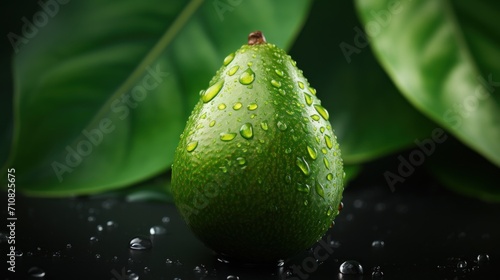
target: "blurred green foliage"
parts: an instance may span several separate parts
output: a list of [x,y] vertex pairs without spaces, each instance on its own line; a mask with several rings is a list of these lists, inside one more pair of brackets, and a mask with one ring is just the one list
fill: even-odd
[[[288,50],[329,111],[340,143],[349,179],[353,179],[365,163],[384,157],[397,158],[398,165],[388,166],[382,176],[393,191],[419,168],[427,168],[444,184],[461,193],[487,200],[500,201],[500,189],[496,184],[500,179],[500,97],[497,90],[500,85],[500,26],[495,16],[500,10],[500,4],[491,0],[469,2],[359,0],[355,3],[318,1],[171,1],[167,3],[158,0],[94,1],[66,1],[46,0],[36,4],[18,2],[2,12],[9,13],[2,53],[4,92],[1,101],[1,139],[0,158],[5,168],[16,167],[18,188],[26,193],[48,196],[100,193],[146,182],[169,170],[180,133],[201,89],[205,88],[226,55],[245,44],[248,32],[262,29],[268,41]],[[143,196],[149,196],[164,185],[155,180]],[[136,187],[126,195],[137,198]]]

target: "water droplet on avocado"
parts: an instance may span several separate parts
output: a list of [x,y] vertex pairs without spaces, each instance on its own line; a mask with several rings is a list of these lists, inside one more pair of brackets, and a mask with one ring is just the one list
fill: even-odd
[[304,93],[304,98],[307,105],[312,105],[313,101],[311,96],[308,94]]
[[238,71],[239,67],[240,66],[233,66],[233,67],[229,69],[228,74],[230,76],[232,76]]
[[316,95],[316,90],[314,88],[310,87],[307,89],[314,95]]
[[279,88],[281,87],[281,83],[280,82],[273,79],[272,81],[271,79],[271,83],[274,87]]
[[275,72],[278,76],[283,77],[284,76],[284,72],[278,69],[276,69]]
[[327,110],[323,107],[320,105],[314,105],[314,107],[319,114],[326,120],[330,119],[329,118],[329,114]]
[[224,110],[226,107],[227,106],[223,103],[222,103],[218,105],[218,109],[220,110]]
[[331,216],[333,213],[333,209],[330,205],[327,209],[326,214],[327,216]]
[[320,132],[323,133],[325,132],[325,127],[320,127]]
[[258,107],[259,106],[255,103],[250,103],[247,107],[248,110],[252,111],[257,109]]
[[303,158],[297,157],[296,162],[296,164],[304,174],[304,175],[309,176],[310,174],[310,168],[308,163]]
[[242,108],[242,106],[243,106],[241,102],[237,102],[233,105],[233,109],[235,110],[238,110]]
[[317,153],[315,149],[308,146],[307,145],[307,149],[308,153],[313,160],[315,160],[317,157]]
[[325,142],[328,148],[331,149],[332,149],[333,146],[331,138],[329,135],[325,135],[324,138],[325,138]]
[[213,120],[209,123],[209,127],[213,127],[216,123],[216,122],[217,121]]
[[191,152],[195,150],[198,144],[198,141],[192,141],[194,142],[189,142],[191,143],[187,144],[186,149],[188,152]]
[[325,157],[324,156],[323,161],[325,166],[328,170],[330,168],[330,164],[327,158]]
[[304,83],[303,83],[299,81],[298,84],[298,85],[300,89],[304,89]]
[[296,189],[300,192],[308,194],[310,191],[310,186],[307,184],[297,183],[297,185]]
[[286,123],[284,123],[280,121],[277,122],[277,128],[278,126],[279,130],[284,131],[288,128],[287,127]]
[[332,173],[328,173],[326,177],[328,181],[329,179],[329,181],[333,180],[333,174]]
[[236,54],[232,53],[227,56],[225,58],[223,62],[223,65],[226,66],[230,63],[231,63],[235,56],[235,55]]
[[201,98],[204,103],[206,103],[210,101],[219,93],[222,88],[224,84],[224,81],[222,80],[220,81],[219,81],[210,87],[202,94]]
[[129,248],[133,250],[144,250],[151,249],[152,247],[152,243],[150,239],[145,237],[140,237],[140,236],[132,238],[129,243]]
[[289,147],[285,149],[285,154],[290,154],[292,151],[293,150]]
[[321,151],[323,154],[327,154],[327,149],[326,148],[322,148]]
[[318,181],[317,182],[316,180],[315,189],[317,193],[320,197],[324,198],[324,188],[322,184]]
[[253,82],[255,78],[255,74],[252,70],[251,68],[247,68],[240,76],[239,78],[239,82],[244,85],[248,85],[252,83]]
[[230,141],[234,139],[236,137],[236,133],[220,133],[220,140],[225,141]]
[[239,158],[236,158],[237,163],[240,165],[245,165],[246,161],[245,158],[241,157],[237,157]]
[[253,138],[253,127],[251,123],[246,123],[241,126],[240,131],[241,136],[245,138],[245,139],[249,139]]
[[304,205],[307,206],[308,204],[308,200],[304,200]]
[[266,131],[268,130],[268,126],[267,122],[264,121],[263,123],[262,121],[260,125],[263,130]]
[[319,121],[320,120],[320,116],[316,114],[312,114],[314,115],[311,115],[311,118],[315,121]]

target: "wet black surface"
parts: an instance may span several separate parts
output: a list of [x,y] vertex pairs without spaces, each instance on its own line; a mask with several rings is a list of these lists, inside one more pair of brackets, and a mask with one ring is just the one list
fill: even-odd
[[[322,241],[288,261],[282,266],[246,266],[218,261],[216,256],[193,236],[180,217],[174,205],[156,202],[128,202],[115,198],[98,198],[46,199],[17,196],[16,249],[21,256],[16,257],[16,273],[8,272],[6,266],[2,265],[2,279],[43,279],[28,277],[28,271],[36,266],[45,272],[45,279],[128,279],[133,272],[141,279],[239,279],[291,279],[500,279],[499,263],[500,241],[500,206],[458,196],[439,187],[430,187],[429,184],[399,187],[393,192],[381,183],[375,185],[359,181],[351,183],[344,196],[344,209]],[[340,265],[347,260],[355,260],[363,266],[364,275],[339,275]],[[151,239],[153,248],[144,250],[129,250],[129,241],[137,236]],[[3,226],[0,231],[4,235],[0,244],[3,264],[9,248],[6,239],[7,229]],[[150,229],[155,226],[167,229],[164,234],[150,235]],[[6,221],[6,207],[2,207],[2,220]],[[480,263],[477,259],[480,254],[483,258]]]

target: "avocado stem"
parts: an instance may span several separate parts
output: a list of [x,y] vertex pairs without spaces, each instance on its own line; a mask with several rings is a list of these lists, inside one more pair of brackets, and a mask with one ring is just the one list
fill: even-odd
[[255,31],[251,33],[250,33],[248,37],[248,45],[254,45],[267,43],[265,38],[262,32],[260,31]]

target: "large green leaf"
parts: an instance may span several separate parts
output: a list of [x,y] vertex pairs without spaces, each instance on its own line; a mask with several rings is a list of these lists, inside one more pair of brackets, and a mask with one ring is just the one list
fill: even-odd
[[[500,180],[500,168],[466,147],[455,139],[451,138],[450,139],[436,147],[436,154],[429,157],[428,168],[433,172],[437,179],[452,190],[465,195],[492,202],[500,202],[500,189],[498,183]],[[456,156],[458,152],[460,156]]]
[[357,19],[353,3],[348,1],[333,2],[325,1],[315,1],[311,14],[291,51],[291,55],[297,60],[298,66],[309,80],[312,86],[316,87],[323,104],[330,112],[332,124],[338,137],[344,160],[347,164],[359,163],[379,157],[414,144],[415,139],[427,136],[434,125],[411,106],[399,93],[389,78],[378,64],[364,39],[361,25]]
[[474,149],[493,163],[500,166],[500,95],[498,89],[500,85],[500,30],[497,16],[500,12],[500,2],[493,0],[467,1],[437,1],[431,0],[413,1],[365,0],[357,0],[358,10],[379,60],[407,99],[423,112],[448,130],[464,143]]
[[248,33],[258,29],[263,30],[269,41],[286,48],[301,26],[310,5],[304,1],[207,1],[170,1],[150,0],[92,1],[74,1],[58,7],[59,11],[43,26],[38,29],[27,44],[20,45],[20,52],[15,58],[15,115],[14,144],[8,166],[16,167],[18,188],[33,194],[56,195],[96,192],[128,185],[166,170],[172,162],[173,153],[186,119],[198,97],[199,90],[205,87],[222,63],[224,57],[244,44]]

